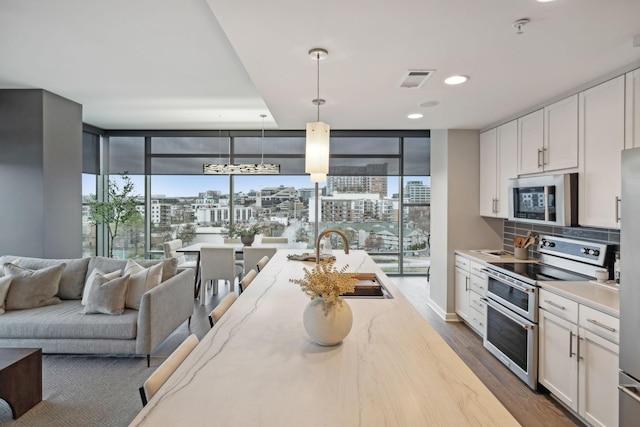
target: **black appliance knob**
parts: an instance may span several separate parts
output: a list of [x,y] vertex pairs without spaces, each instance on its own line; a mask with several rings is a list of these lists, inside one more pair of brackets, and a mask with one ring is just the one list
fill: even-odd
[[584,254],[588,254],[589,253],[589,249],[584,247],[582,248],[581,248],[580,252]]
[[594,256],[598,256],[599,254],[599,250],[595,249],[591,249],[589,252],[590,254]]

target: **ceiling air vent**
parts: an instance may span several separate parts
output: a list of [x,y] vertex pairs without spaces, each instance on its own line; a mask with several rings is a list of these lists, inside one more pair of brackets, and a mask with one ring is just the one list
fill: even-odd
[[399,87],[404,88],[420,88],[428,79],[432,75],[435,70],[408,70],[403,76],[399,84]]

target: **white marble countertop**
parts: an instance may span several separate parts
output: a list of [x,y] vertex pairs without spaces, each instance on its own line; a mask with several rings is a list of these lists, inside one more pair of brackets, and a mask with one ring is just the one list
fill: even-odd
[[613,286],[581,281],[551,281],[547,282],[541,281],[538,284],[541,288],[576,301],[580,303],[619,318],[620,310],[620,298],[619,291]]
[[293,250],[279,250],[257,277],[133,421],[131,425],[165,426],[186,425],[259,426],[405,426],[445,425],[466,426],[488,425],[497,426],[519,424],[410,303],[364,251],[353,251],[348,255],[336,250],[337,267],[349,263],[349,271],[374,272],[393,295],[394,299],[347,299],[353,311],[353,328],[343,343],[334,347],[321,347],[310,342],[302,323],[302,315],[309,298],[288,278],[302,278],[302,266],[312,267],[313,263],[286,260],[286,255]]

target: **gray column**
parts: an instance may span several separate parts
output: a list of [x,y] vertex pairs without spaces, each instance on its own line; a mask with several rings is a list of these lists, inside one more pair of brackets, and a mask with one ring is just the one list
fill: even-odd
[[12,89],[0,91],[0,230],[0,255],[7,254],[49,258],[80,257],[82,252],[81,244],[82,192],[82,106],[76,103],[41,89]]

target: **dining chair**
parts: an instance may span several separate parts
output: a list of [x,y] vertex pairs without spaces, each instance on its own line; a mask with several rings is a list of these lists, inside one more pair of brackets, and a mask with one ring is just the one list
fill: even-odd
[[[242,243],[240,238],[224,238],[222,242],[226,245],[241,245]],[[242,253],[236,253],[236,264],[240,266],[244,269],[244,264],[243,257]]]
[[269,261],[270,259],[271,258],[265,255],[259,260],[256,266],[259,273],[264,268]]
[[200,342],[195,334],[190,334],[171,354],[148,378],[139,389],[143,407],[146,406],[147,402],[152,398],[167,380],[186,358],[197,345]]
[[239,285],[240,293],[244,292],[257,275],[257,273],[255,269],[251,269],[248,273],[247,272],[239,283]]
[[255,247],[243,247],[243,254],[245,265],[245,270],[249,270],[255,267],[259,273],[259,270],[257,267],[258,261],[260,261],[264,256],[273,257],[277,251],[277,247],[267,247],[257,246]]
[[236,301],[237,297],[235,293],[231,292],[210,312],[209,318],[210,326],[213,327],[215,323],[217,323],[226,311],[230,308],[232,304]]
[[264,236],[266,237],[262,237],[262,243],[283,243],[287,244],[288,242],[288,238],[286,237],[270,237]]
[[241,279],[243,274],[243,268],[235,264],[235,250],[233,247],[219,246],[203,246],[200,250],[200,258],[202,285],[200,289],[200,304],[204,305],[206,294],[206,290],[210,282],[213,294],[217,294],[218,290],[218,280],[225,280],[229,282],[231,292],[233,292],[236,278]]
[[[163,243],[164,258],[176,258],[178,261],[178,268],[184,269],[189,268],[195,270],[198,268],[197,261],[187,261],[185,255],[182,253],[176,251],[183,247],[183,243],[181,239],[175,239]],[[197,296],[198,289],[197,288],[198,284],[197,279],[194,285],[194,297]],[[195,277],[198,278],[197,270],[196,272]]]
[[165,258],[176,258],[178,261],[178,268],[189,268],[196,269],[196,261],[187,261],[185,255],[182,253],[176,251],[183,247],[183,243],[181,239],[176,239],[162,243]]

